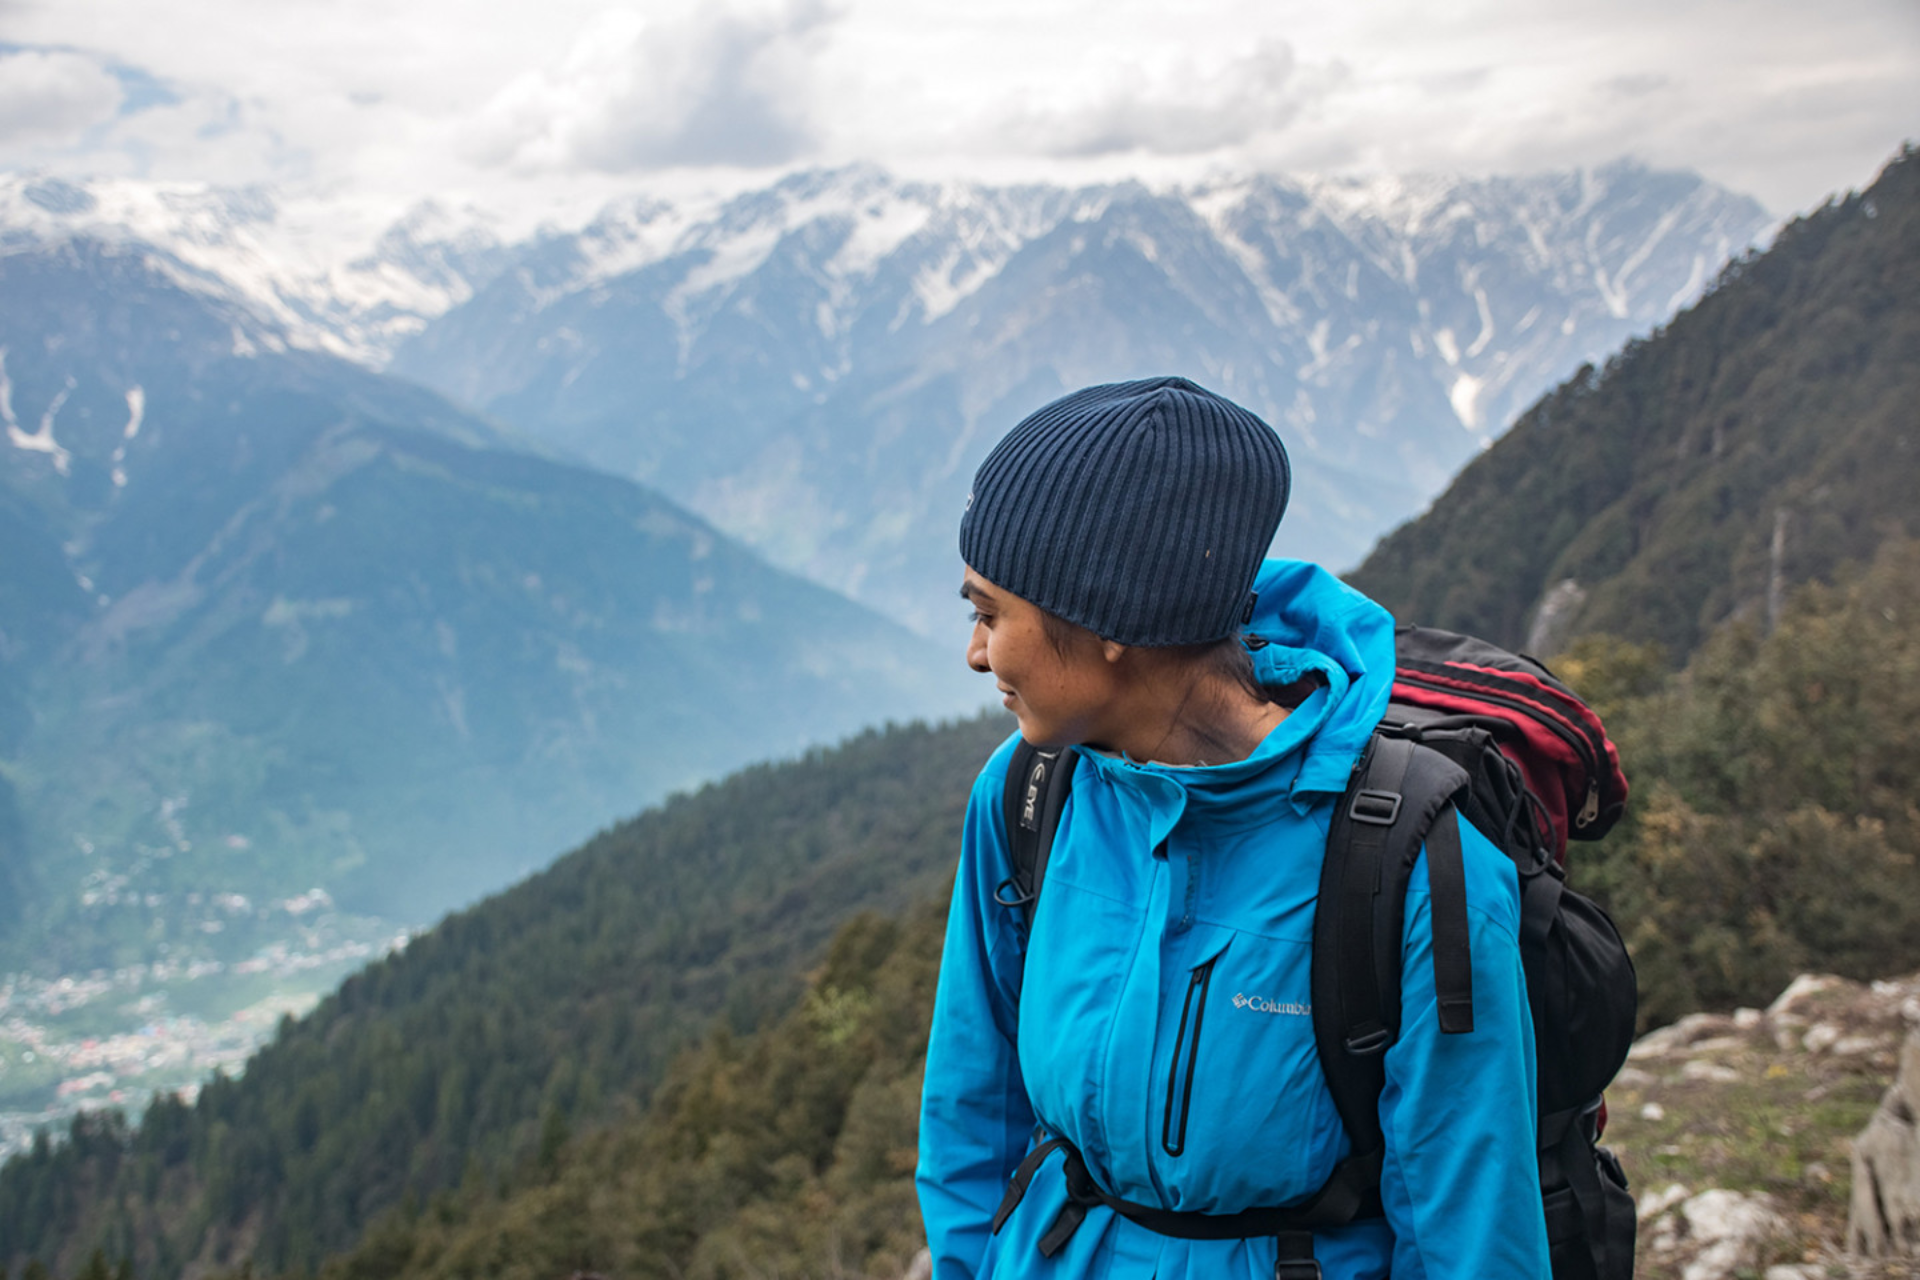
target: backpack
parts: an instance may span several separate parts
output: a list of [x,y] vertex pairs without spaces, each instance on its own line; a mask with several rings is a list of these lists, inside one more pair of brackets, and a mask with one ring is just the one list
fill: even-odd
[[[1428,857],[1434,976],[1442,1034],[1472,1031],[1472,991],[1464,879],[1456,815],[1464,817],[1516,862],[1521,889],[1521,952],[1535,1036],[1541,1202],[1555,1280],[1632,1280],[1636,1210],[1618,1159],[1597,1141],[1606,1121],[1601,1092],[1624,1063],[1634,1032],[1637,998],[1634,971],[1619,933],[1600,907],[1566,887],[1564,866],[1567,839],[1600,839],[1623,812],[1628,787],[1614,747],[1593,711],[1537,661],[1455,633],[1404,625],[1396,629],[1396,671],[1389,706],[1335,811],[1321,876],[1312,954],[1312,1015],[1319,1060],[1353,1148],[1319,1192],[1300,1205],[1224,1215],[1184,1214],[1121,1201],[1099,1189],[1065,1139],[1051,1139],[1048,1148],[1067,1147],[1068,1206],[1041,1246],[1061,1246],[1092,1204],[1104,1204],[1165,1235],[1276,1236],[1281,1241],[1279,1277],[1318,1277],[1310,1231],[1381,1214],[1378,1187],[1384,1148],[1378,1117],[1385,1053],[1399,1029],[1399,971],[1407,879],[1424,844]],[[1058,821],[1070,791],[1076,756],[1072,748],[1044,752],[1022,741],[1009,770],[1005,804],[1014,873],[996,896],[1032,924]],[[1042,1150],[1025,1161],[995,1221],[995,1230],[1018,1201]]]

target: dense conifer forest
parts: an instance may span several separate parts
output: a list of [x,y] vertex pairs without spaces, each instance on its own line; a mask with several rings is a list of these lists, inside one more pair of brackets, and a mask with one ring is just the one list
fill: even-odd
[[[919,1241],[910,1180],[918,1071],[937,960],[940,911],[969,779],[1007,725],[992,717],[941,729],[896,729],[732,778],[607,832],[523,885],[451,918],[281,1032],[237,1080],[214,1080],[193,1105],[159,1100],[136,1127],[114,1114],[82,1120],[0,1169],[0,1262],[12,1275],[173,1280],[190,1267],[353,1280],[438,1276],[897,1274]],[[1695,1010],[1764,1002],[1803,969],[1870,979],[1920,966],[1920,552],[1913,505],[1920,396],[1920,158],[1909,151],[1869,190],[1796,223],[1672,327],[1546,397],[1418,523],[1397,535],[1355,577],[1408,617],[1521,643],[1540,601],[1566,579],[1555,668],[1599,707],[1620,742],[1635,791],[1627,820],[1601,845],[1574,847],[1574,879],[1614,911],[1636,955],[1646,1026]]]

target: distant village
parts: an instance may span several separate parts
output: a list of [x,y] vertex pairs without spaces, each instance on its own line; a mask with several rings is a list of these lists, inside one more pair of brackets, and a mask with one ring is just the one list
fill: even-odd
[[[405,948],[409,935],[404,931],[385,938],[332,939],[316,950],[278,942],[243,960],[230,963],[204,958],[104,970],[43,980],[15,974],[0,978],[0,1160],[31,1145],[36,1131],[61,1128],[78,1112],[119,1106],[135,1120],[155,1094],[173,1092],[191,1102],[214,1071],[238,1075],[250,1055],[273,1035],[283,1016],[301,1017],[349,973],[379,956]],[[241,999],[255,986],[265,993],[224,1015],[198,1016],[171,1008],[185,986],[200,1007]],[[136,1024],[133,1030],[88,1034],[89,1029],[105,1025],[121,1028]]]

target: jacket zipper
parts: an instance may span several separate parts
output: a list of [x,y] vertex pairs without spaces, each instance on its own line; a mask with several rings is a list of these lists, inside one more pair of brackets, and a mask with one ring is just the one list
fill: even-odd
[[[1163,1148],[1169,1156],[1179,1157],[1184,1151],[1205,999],[1212,972],[1218,960],[1217,955],[1192,971],[1185,999],[1170,1068],[1162,1135]],[[1176,1097],[1178,1101],[1177,1131],[1175,1112]],[[1183,1050],[1185,1055],[1185,1070],[1181,1070]]]
[[[1485,681],[1474,679],[1472,673],[1446,670],[1445,677],[1474,685],[1486,701],[1513,709],[1541,724],[1566,742],[1583,763],[1588,777],[1587,794],[1583,806],[1573,819],[1574,829],[1582,829],[1598,817],[1600,794],[1600,760],[1604,758],[1604,747],[1598,746],[1584,726],[1572,729],[1551,714],[1542,714],[1539,709],[1543,704],[1499,692]],[[1402,665],[1395,675],[1413,686],[1458,696],[1458,691],[1443,684],[1421,679],[1419,674]]]

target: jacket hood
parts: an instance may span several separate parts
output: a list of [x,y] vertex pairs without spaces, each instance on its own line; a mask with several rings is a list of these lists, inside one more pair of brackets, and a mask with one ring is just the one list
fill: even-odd
[[1254,653],[1256,671],[1262,683],[1287,684],[1317,670],[1327,679],[1329,703],[1324,720],[1308,742],[1294,785],[1295,791],[1343,791],[1354,766],[1387,708],[1395,669],[1394,619],[1386,609],[1314,563],[1277,559],[1265,561],[1253,584],[1258,597],[1247,633],[1267,642]]

